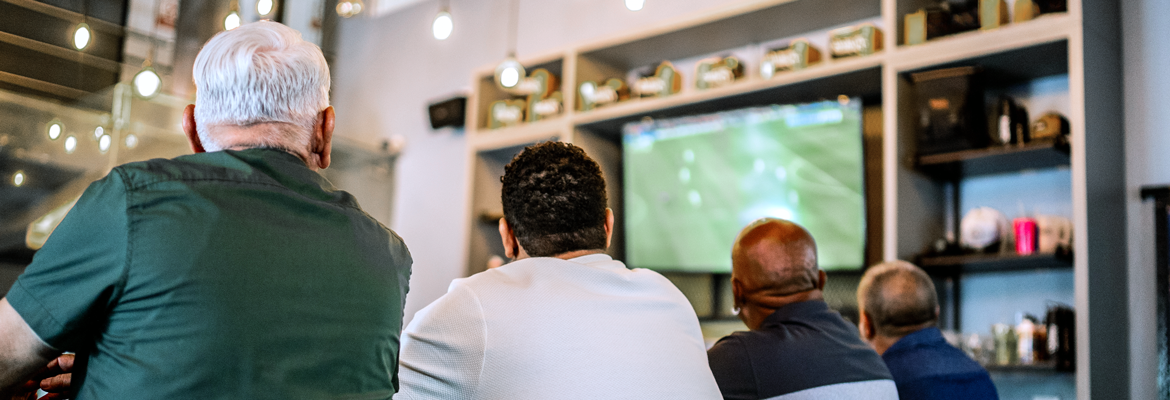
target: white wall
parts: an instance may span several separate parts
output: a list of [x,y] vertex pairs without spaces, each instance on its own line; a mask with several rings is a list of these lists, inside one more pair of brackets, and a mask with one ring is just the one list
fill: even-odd
[[1170,185],[1170,77],[1167,73],[1170,66],[1170,47],[1166,42],[1170,35],[1170,0],[1122,0],[1124,55],[1125,131],[1127,172],[1129,272],[1132,399],[1157,399],[1156,297],[1153,209],[1152,203],[1140,203],[1139,192],[1141,185]]
[[[467,205],[467,157],[462,131],[431,131],[426,114],[427,103],[469,88],[472,70],[499,61],[504,57],[511,0],[449,0],[455,26],[452,36],[443,42],[433,39],[430,32],[431,20],[440,7],[440,1],[422,1],[377,18],[357,18],[341,21],[332,98],[338,115],[336,134],[374,143],[401,134],[407,141],[399,162],[392,228],[406,240],[415,261],[406,312],[407,318],[445,292],[451,280],[463,276],[466,267],[464,243],[467,233],[464,218]],[[520,2],[518,58],[544,53],[736,3],[742,0],[647,0],[644,9],[635,13],[625,9],[622,0],[532,0]]]

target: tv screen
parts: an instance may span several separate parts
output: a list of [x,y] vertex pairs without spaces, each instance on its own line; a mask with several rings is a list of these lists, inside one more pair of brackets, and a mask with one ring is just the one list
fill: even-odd
[[761,217],[776,217],[794,221],[808,229],[817,242],[819,265],[826,270],[859,270],[864,264],[865,221],[862,120],[859,99],[792,105],[758,107],[705,115],[631,123],[623,127],[625,219],[627,261],[630,266],[666,271],[701,272],[730,272],[730,250],[738,232],[749,223]]

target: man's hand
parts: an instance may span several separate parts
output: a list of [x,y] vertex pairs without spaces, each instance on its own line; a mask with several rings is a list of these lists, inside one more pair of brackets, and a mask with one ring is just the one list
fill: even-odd
[[32,400],[37,399],[36,395],[38,388],[49,393],[39,399],[49,400],[56,399],[65,399],[71,388],[71,379],[75,356],[71,354],[64,354],[48,362],[50,363],[39,371],[29,380],[19,386],[14,388],[9,396],[10,400]]

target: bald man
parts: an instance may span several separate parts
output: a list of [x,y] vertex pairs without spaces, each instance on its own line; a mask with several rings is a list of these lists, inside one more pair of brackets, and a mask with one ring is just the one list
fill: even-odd
[[766,218],[753,222],[740,233],[732,249],[732,290],[738,315],[751,331],[734,333],[718,341],[708,352],[710,366],[725,399],[765,399],[784,400],[817,399],[898,399],[895,385],[888,370],[878,355],[860,339],[854,326],[843,319],[822,300],[826,274],[818,268],[815,241],[803,227],[786,220]]
[[939,309],[935,287],[929,276],[918,267],[902,260],[877,265],[869,269],[863,277],[857,293],[860,312],[859,328],[862,336],[880,354],[890,370],[902,400],[966,399],[974,400],[998,400],[997,392],[986,370],[961,351],[946,342],[936,325]]

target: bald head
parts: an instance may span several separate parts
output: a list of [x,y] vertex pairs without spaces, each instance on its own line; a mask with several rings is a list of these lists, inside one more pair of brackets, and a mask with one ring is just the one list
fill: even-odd
[[737,238],[732,250],[733,277],[742,283],[747,294],[761,294],[767,296],[783,296],[817,288],[819,276],[816,255],[816,243],[807,230],[795,223],[781,219],[765,218],[753,222],[743,229]]
[[937,321],[938,311],[938,302],[934,284],[925,272],[913,264],[903,261],[893,261],[874,266],[865,273],[858,288],[858,299],[860,311],[868,316],[877,334],[889,337],[900,337],[927,326],[933,325]]

